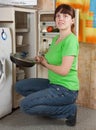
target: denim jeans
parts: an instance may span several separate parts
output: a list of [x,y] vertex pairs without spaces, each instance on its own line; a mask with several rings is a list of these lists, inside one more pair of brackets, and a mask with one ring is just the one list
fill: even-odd
[[20,107],[22,111],[28,114],[33,115],[37,115],[48,116],[52,118],[66,118],[70,116],[75,114],[77,110],[77,107],[75,103],[78,93],[77,91],[71,91],[67,89],[64,87],[58,85],[52,84],[50,84],[48,79],[37,78],[34,78],[30,79],[25,79],[17,82],[15,86],[16,91],[20,94],[26,97],[22,99],[20,103]]

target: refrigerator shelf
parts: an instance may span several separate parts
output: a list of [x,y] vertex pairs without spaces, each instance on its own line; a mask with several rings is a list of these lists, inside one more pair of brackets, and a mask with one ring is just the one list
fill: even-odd
[[57,35],[59,35],[59,32],[44,32],[42,33],[41,31],[40,36],[41,37],[51,37],[51,38]]
[[23,45],[18,45],[16,46],[17,48],[21,47],[25,47],[30,45],[28,44],[21,44]]
[[24,33],[29,32],[29,29],[27,28],[23,28],[21,29],[16,29],[16,33],[19,33],[22,32],[20,33],[24,32],[22,33],[26,32]]
[[55,22],[53,21],[42,21],[44,22],[40,22],[40,26],[55,26]]

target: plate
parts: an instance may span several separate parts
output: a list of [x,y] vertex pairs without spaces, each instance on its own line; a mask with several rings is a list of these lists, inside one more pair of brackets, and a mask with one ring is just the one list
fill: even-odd
[[29,57],[23,55],[23,53],[14,53],[16,54],[11,53],[10,56],[10,60],[17,65],[23,67],[32,67],[36,64],[36,60],[31,58],[27,58]]

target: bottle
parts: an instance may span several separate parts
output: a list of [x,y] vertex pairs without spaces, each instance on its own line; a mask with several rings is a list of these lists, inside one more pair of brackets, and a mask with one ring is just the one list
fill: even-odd
[[45,39],[43,39],[43,49],[44,53],[46,53],[47,45],[47,40]]
[[41,43],[40,50],[39,54],[42,55],[44,55],[48,50],[48,40],[47,39],[43,39]]

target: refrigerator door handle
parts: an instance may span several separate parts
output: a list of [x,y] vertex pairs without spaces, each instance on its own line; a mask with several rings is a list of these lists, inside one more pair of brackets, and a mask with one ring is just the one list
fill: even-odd
[[0,61],[0,91],[4,86],[6,78],[6,71],[5,58],[1,58]]
[[2,29],[1,36],[2,39],[5,40],[7,39],[7,35],[5,31],[3,30],[5,29]]

